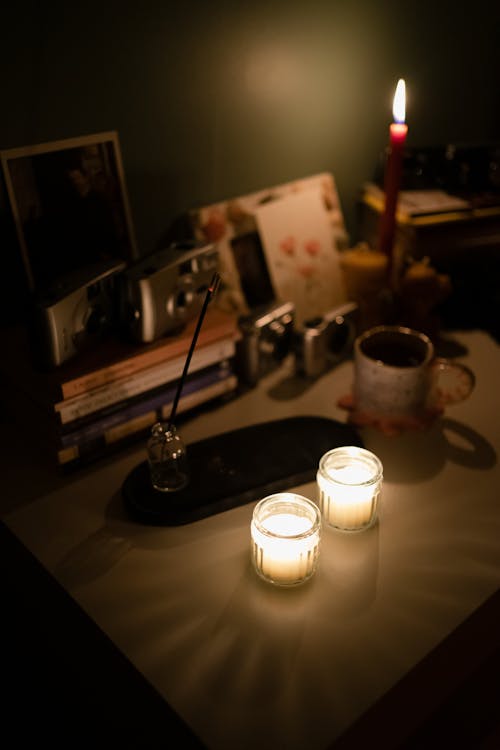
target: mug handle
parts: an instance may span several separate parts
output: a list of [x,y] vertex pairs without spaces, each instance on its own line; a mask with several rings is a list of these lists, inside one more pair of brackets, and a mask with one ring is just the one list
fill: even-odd
[[449,405],[461,402],[468,398],[472,392],[475,386],[475,374],[465,365],[442,358],[436,358],[431,365],[434,377],[432,402],[437,406],[442,408]]

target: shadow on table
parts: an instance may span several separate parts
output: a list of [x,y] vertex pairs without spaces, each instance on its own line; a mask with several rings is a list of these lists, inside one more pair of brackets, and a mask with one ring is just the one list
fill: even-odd
[[379,457],[384,467],[384,479],[392,482],[416,483],[437,475],[448,461],[474,470],[484,470],[492,468],[497,463],[497,455],[495,449],[484,437],[467,425],[448,417],[439,418],[428,430],[417,432],[410,432],[395,436],[386,436],[374,429],[366,430],[363,435],[365,446]]
[[[325,527],[322,533],[322,552],[318,569],[312,580],[301,586],[284,589],[260,580],[251,564],[249,526],[246,519],[233,523],[229,514],[221,514],[183,528],[170,528],[166,536],[164,528],[147,526],[133,522],[128,517],[118,492],[109,501],[105,523],[70,550],[54,570],[56,578],[72,591],[106,575],[132,550],[146,550],[153,554],[159,551],[169,560],[185,560],[187,564],[179,567],[176,576],[179,585],[188,573],[191,587],[198,578],[206,596],[207,581],[218,581],[223,572],[219,567],[229,565],[239,589],[243,586],[245,606],[255,600],[257,609],[268,608],[271,619],[274,606],[282,612],[282,601],[295,602],[295,614],[302,609],[300,603],[309,600],[311,591],[320,589],[324,598],[330,603],[328,608],[332,617],[341,612],[349,618],[355,618],[370,607],[375,597],[378,572],[379,544],[378,523],[364,533],[344,533]],[[188,561],[182,549],[190,551]],[[193,580],[192,569],[197,569],[198,573]],[[169,587],[166,579],[165,590]]]

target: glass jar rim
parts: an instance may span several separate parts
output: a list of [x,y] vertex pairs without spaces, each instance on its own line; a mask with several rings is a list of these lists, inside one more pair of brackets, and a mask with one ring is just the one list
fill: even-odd
[[[379,458],[373,453],[367,449],[356,446],[344,446],[330,450],[321,457],[318,470],[318,477],[330,482],[347,487],[351,487],[355,486],[359,487],[372,485],[381,480],[383,475],[383,465]],[[332,475],[328,469],[327,464],[332,462],[333,458],[344,459],[359,459],[359,463],[365,467],[369,467],[373,469],[373,474],[368,478],[363,481],[345,481]]]
[[[322,521],[319,507],[311,500],[297,493],[289,492],[281,492],[272,494],[261,499],[254,508],[252,518],[252,523],[260,533],[270,538],[286,540],[300,540],[308,537],[320,530]],[[301,532],[294,534],[280,534],[279,532],[271,531],[263,525],[263,521],[270,516],[278,513],[269,512],[261,520],[260,516],[267,507],[276,509],[281,506],[284,513],[287,510],[293,510],[293,506],[304,509],[305,513],[297,514],[311,519],[311,527]]]

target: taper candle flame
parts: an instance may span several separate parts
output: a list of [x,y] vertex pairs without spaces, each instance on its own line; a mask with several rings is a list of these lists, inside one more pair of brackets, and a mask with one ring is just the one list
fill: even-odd
[[393,101],[393,117],[395,122],[400,123],[404,123],[406,118],[406,88],[404,79],[399,79]]
[[386,165],[384,185],[385,195],[385,203],[384,212],[381,218],[379,237],[379,250],[388,256],[388,270],[391,275],[392,269],[394,235],[395,231],[397,202],[402,168],[402,156],[408,128],[405,122],[406,112],[406,89],[404,79],[399,79],[393,101],[393,113],[394,121],[390,126],[390,148]]

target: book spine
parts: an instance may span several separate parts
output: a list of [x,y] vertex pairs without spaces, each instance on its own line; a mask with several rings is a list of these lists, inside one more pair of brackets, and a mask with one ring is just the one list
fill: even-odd
[[[55,418],[56,428],[60,435],[68,434],[104,419],[113,418],[117,415],[126,410],[147,405],[147,401],[151,399],[151,404],[149,408],[156,408],[156,405],[152,401],[158,397],[164,397],[167,391],[175,389],[179,381],[175,380],[169,383],[164,383],[156,387],[104,407],[67,423],[62,424],[57,413],[53,412]],[[211,364],[198,371],[189,373],[184,384],[184,390],[190,381],[208,373],[213,369],[226,368],[232,365],[232,360],[222,360]]]
[[[60,400],[66,400],[83,394],[97,388],[130,376],[138,372],[168,360],[187,354],[192,340],[192,328],[187,328],[182,334],[167,338],[156,345],[145,350],[138,348],[137,352],[118,361],[62,383],[60,387],[61,395]],[[234,316],[222,316],[217,312],[217,316],[207,317],[198,337],[198,348],[230,336],[236,338],[238,334]]]
[[[182,398],[179,402],[181,412],[186,412],[193,408],[234,390],[237,385],[237,379],[235,375],[231,375],[217,383],[210,384],[204,388],[189,394]],[[130,434],[130,425],[123,424],[106,431],[105,438],[106,444],[109,445],[121,440]],[[163,406],[159,414],[156,412],[156,418],[166,419],[170,415],[171,403]],[[152,426],[152,422],[147,426]],[[134,433],[137,430],[133,429]]]
[[[66,447],[87,441],[122,423],[172,404],[177,387],[173,385],[160,391],[131,403],[127,402],[123,407],[101,417],[96,418],[89,422],[69,432],[60,434],[60,442],[62,447]],[[228,377],[232,373],[231,364],[227,360],[211,366],[202,370],[186,380],[182,393],[186,395]]]
[[[185,362],[185,357],[183,356],[140,371],[136,375],[96,389],[86,394],[58,402],[54,406],[55,411],[59,414],[61,424],[66,424],[72,421],[102,409],[110,405],[170,382],[181,376]],[[235,355],[236,347],[234,339],[230,337],[210,344],[194,351],[190,365],[190,372],[195,372],[213,363],[228,359]]]
[[[107,449],[118,446],[127,440],[138,436],[154,424],[156,420],[162,417],[162,412],[169,415],[169,406],[165,405],[162,410],[154,410],[141,415],[108,430],[88,441],[78,444],[60,448],[57,452],[57,461],[60,466],[67,466],[83,459],[89,460],[105,454]],[[178,414],[189,410],[224,395],[232,392],[237,388],[238,380],[236,375],[232,374],[219,381],[180,398],[178,406]]]

